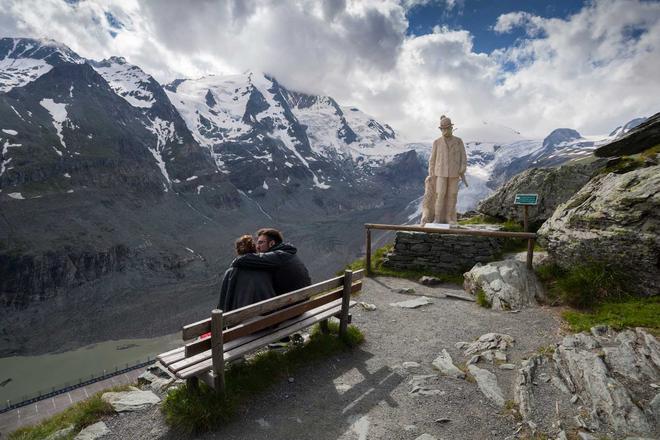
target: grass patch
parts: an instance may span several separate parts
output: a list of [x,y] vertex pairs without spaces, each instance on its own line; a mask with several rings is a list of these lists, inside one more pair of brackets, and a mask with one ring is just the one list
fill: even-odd
[[60,413],[34,426],[21,428],[9,434],[8,439],[13,440],[35,440],[45,438],[57,431],[73,425],[75,429],[67,436],[61,438],[63,439],[72,439],[82,429],[97,422],[107,416],[115,414],[115,412],[111,405],[101,399],[102,393],[109,392],[129,391],[129,386],[125,385],[111,388],[97,393],[85,400],[77,403]]
[[651,329],[656,336],[660,335],[660,295],[646,298],[629,298],[624,300],[605,302],[596,306],[592,311],[586,312],[574,311],[576,310],[565,311],[562,315],[564,319],[568,322],[572,330],[576,332],[587,331],[592,327],[596,325],[607,325],[618,330],[628,327],[645,327]]
[[518,404],[516,404],[514,400],[506,400],[504,405],[502,409],[502,415],[506,416],[510,416],[517,422],[522,421],[522,416],[520,413]]
[[[386,254],[393,251],[393,244],[388,244],[376,250],[372,255],[372,273],[376,276],[383,276],[401,278],[417,281],[423,276],[431,276],[437,278],[443,282],[448,283],[463,285],[463,273],[440,273],[428,270],[421,269],[417,270],[399,270],[383,267],[383,261]],[[366,260],[362,258],[358,259],[346,266],[346,269],[355,270],[366,269]],[[343,275],[343,270],[337,273],[337,275]]]
[[488,299],[483,289],[479,288],[477,291],[476,298],[476,303],[480,306],[486,308],[491,308],[492,306],[491,302]]
[[546,285],[546,289],[551,300],[555,302],[559,300],[568,305],[582,309],[589,309],[605,301],[619,300],[628,297],[626,287],[628,276],[616,268],[600,262],[589,262],[584,264],[575,266],[570,269],[565,269],[555,264],[544,265],[535,270],[540,280]]
[[537,349],[536,352],[541,355],[546,357],[551,358],[555,351],[555,346],[553,345],[549,345],[545,346],[542,346]]
[[363,334],[354,326],[349,326],[346,337],[337,338],[339,324],[335,321],[329,321],[329,334],[322,333],[317,324],[312,328],[310,343],[301,347],[295,346],[285,352],[271,351],[262,352],[243,364],[232,364],[225,373],[226,383],[226,391],[223,397],[201,382],[197,391],[190,391],[184,386],[170,391],[165,399],[161,408],[169,425],[188,433],[199,433],[211,430],[230,420],[235,414],[240,405],[253,395],[262,392],[273,384],[291,375],[297,368],[307,365],[312,361],[329,357],[330,355],[358,346],[364,339]]
[[495,217],[489,216],[484,214],[480,214],[469,218],[460,220],[458,222],[459,225],[486,224],[502,224],[502,220]]

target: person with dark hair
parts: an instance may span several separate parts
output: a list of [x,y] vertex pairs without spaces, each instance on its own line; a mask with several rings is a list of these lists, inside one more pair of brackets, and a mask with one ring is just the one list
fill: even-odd
[[298,256],[296,248],[288,243],[284,243],[283,237],[280,231],[270,228],[261,228],[257,233],[256,253],[248,253],[237,257],[232,263],[232,268],[259,270],[272,274],[275,294],[280,295],[311,285],[311,280],[307,268]]
[[[273,278],[272,273],[262,270],[256,270],[248,268],[240,268],[232,266],[225,271],[221,286],[218,308],[226,312],[277,296],[276,295],[273,284]],[[236,253],[239,257],[247,255],[254,255],[257,249],[252,236],[248,235],[244,235],[235,240],[235,247]]]

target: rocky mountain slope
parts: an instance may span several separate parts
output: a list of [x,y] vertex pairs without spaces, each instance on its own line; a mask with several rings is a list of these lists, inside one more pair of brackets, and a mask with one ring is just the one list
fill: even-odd
[[330,275],[359,253],[363,239],[362,222],[401,222],[404,208],[421,194],[425,168],[417,154],[398,143],[395,131],[356,109],[340,107],[331,97],[307,95],[286,89],[271,77],[254,73],[229,77],[208,77],[196,80],[180,80],[163,87],[149,75],[119,57],[97,62],[85,60],[54,41],[4,38],[0,42],[0,305],[3,309],[0,339],[0,354],[8,354],[60,350],[101,339],[146,336],[177,330],[181,323],[208,311],[216,303],[218,275],[231,260],[233,238],[267,225],[281,228],[307,261],[314,278]]

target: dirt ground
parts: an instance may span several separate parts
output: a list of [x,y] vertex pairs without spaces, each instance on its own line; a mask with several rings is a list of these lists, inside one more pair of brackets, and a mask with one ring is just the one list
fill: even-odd
[[[542,307],[526,309],[516,313],[494,311],[482,308],[472,302],[446,297],[445,293],[466,295],[459,286],[426,287],[406,280],[391,278],[365,279],[363,292],[356,300],[377,305],[377,310],[368,311],[358,305],[352,311],[354,324],[364,332],[366,340],[360,347],[297,371],[294,377],[279,383],[245,406],[233,422],[214,432],[191,438],[200,439],[248,439],[261,440],[292,439],[334,440],[399,439],[413,440],[426,433],[437,439],[503,439],[514,434],[517,421],[489,403],[474,382],[438,375],[431,362],[446,348],[457,366],[469,360],[453,344],[462,341],[471,342],[483,334],[491,332],[504,333],[516,338],[514,346],[508,349],[509,362],[516,363],[538,349],[560,341],[560,322],[553,310]],[[105,421],[112,433],[102,439],[180,439],[185,437],[166,426],[158,407],[144,412],[124,414]],[[492,364],[480,362],[479,367],[495,372],[506,399],[512,399],[514,370],[501,370]],[[423,295],[431,299],[433,303],[413,310],[389,305]],[[427,393],[411,392],[414,381],[422,384]],[[403,362],[416,362],[420,367],[404,368]],[[413,288],[415,293],[397,293],[401,288]]]

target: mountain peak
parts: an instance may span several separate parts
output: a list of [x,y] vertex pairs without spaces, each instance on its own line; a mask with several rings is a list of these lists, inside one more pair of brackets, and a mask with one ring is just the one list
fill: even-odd
[[559,128],[552,131],[543,141],[543,148],[553,147],[565,142],[570,142],[582,138],[581,134],[577,131],[573,129],[565,128]]
[[0,59],[5,59],[9,58],[14,59],[27,58],[44,60],[52,64],[64,62],[75,63],[79,64],[86,61],[64,44],[51,39],[17,38],[0,38]]

